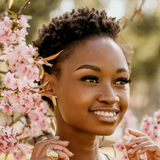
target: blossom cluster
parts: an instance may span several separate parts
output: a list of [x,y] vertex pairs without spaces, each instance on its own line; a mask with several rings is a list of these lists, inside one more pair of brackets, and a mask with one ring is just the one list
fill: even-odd
[[[155,142],[159,140],[160,138],[160,110],[155,112],[153,117],[145,116],[142,120],[141,126],[140,127],[141,131],[145,133]],[[130,135],[126,133],[125,133],[121,139],[114,144],[115,149],[116,149],[123,154],[123,158],[125,159],[129,159],[127,155],[127,153],[125,147],[125,142],[131,140],[133,137]],[[121,123],[122,123],[121,125],[122,127],[125,123],[126,124],[126,120],[128,119],[129,121],[134,120],[135,120],[133,113],[129,111],[130,112],[127,112],[131,114],[125,114],[125,116]],[[142,154],[144,155],[140,155],[141,159],[145,159],[146,158],[146,154]],[[130,119],[126,118],[129,117],[130,117]],[[124,125],[127,126],[128,126],[128,125]]]
[[[43,58],[39,57],[37,52],[35,48],[31,45],[27,45],[25,37],[28,33],[27,32],[28,23],[26,18],[22,15],[19,20],[17,19],[12,20],[8,17],[4,17],[4,21],[0,21],[0,61],[6,62],[8,66],[8,71],[3,80],[4,87],[1,96],[3,98],[0,103],[0,108],[4,113],[8,115],[12,115],[16,112],[23,113],[29,118],[28,123],[25,117],[20,118],[20,122],[22,122],[21,130],[19,128],[19,132],[15,130],[11,130],[11,127],[8,126],[4,127],[0,126],[0,153],[13,153],[14,157],[18,159],[23,157],[32,151],[27,147],[27,143],[19,142],[25,137],[35,137],[39,135],[44,131],[51,132],[51,118],[47,116],[48,104],[44,101],[43,101],[39,91],[39,87],[38,83],[43,76],[43,69],[42,65],[46,62]],[[19,136],[17,136],[19,133],[24,133]]]
[[160,133],[159,135],[160,129],[160,110],[155,112],[153,117],[145,116],[142,121],[141,128],[141,130],[145,133],[154,141],[156,141],[160,139]]
[[5,16],[7,17],[4,17],[4,20],[0,22],[0,41],[6,45],[9,46],[13,44],[13,45],[17,43],[17,41],[20,45],[20,43],[25,41],[25,37],[27,34],[26,28],[29,27],[28,22],[27,24],[27,19],[23,16],[21,16],[20,20],[12,21],[9,17]]
[[7,127],[0,126],[0,154],[3,153],[12,152],[16,149],[17,149],[18,145],[18,141],[16,135],[17,137],[17,133],[16,129],[11,129],[11,128],[7,126]]
[[128,159],[128,156],[124,145],[126,141],[130,141],[132,138],[128,135],[124,135],[121,139],[114,144],[114,146],[117,150],[123,154],[123,158],[126,159]]

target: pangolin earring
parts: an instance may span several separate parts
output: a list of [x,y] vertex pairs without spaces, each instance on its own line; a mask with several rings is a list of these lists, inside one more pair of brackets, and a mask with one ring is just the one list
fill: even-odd
[[58,97],[53,95],[52,98],[52,102],[55,107],[57,105],[56,98]]

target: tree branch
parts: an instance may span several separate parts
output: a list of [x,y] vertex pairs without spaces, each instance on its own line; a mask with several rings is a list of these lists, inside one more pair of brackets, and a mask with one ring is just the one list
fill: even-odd
[[8,72],[2,71],[0,71],[0,74],[6,74]]
[[132,21],[136,15],[140,12],[142,7],[145,2],[145,0],[142,0],[142,2],[139,8],[135,10],[135,11],[128,20],[127,19],[125,23],[122,27],[122,30],[124,30],[127,25],[131,22],[132,22]]
[[27,0],[24,4],[20,9],[17,14],[17,19],[19,16],[26,7],[29,3],[30,5],[31,0]]
[[8,10],[9,0],[4,0],[5,4],[4,12],[3,16],[8,16]]
[[17,122],[23,117],[24,117],[26,113],[23,113],[20,115],[15,119],[6,126],[9,126],[10,127]]

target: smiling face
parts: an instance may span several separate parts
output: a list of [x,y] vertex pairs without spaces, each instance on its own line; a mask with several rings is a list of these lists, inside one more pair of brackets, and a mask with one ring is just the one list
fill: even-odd
[[112,39],[104,37],[98,37],[100,38],[95,38],[85,41],[76,48],[71,58],[65,61],[61,65],[61,77],[54,84],[55,95],[57,96],[57,100],[58,104],[55,108],[55,113],[58,125],[58,127],[68,127],[75,131],[77,130],[91,134],[100,135],[111,135],[115,130],[117,126],[123,117],[129,104],[129,85],[128,83],[130,74],[124,54],[120,48]]

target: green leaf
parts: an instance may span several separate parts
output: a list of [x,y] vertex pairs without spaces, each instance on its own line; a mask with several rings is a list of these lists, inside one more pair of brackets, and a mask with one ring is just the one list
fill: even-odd
[[9,9],[10,9],[13,4],[14,0],[9,0],[8,10]]
[[44,58],[44,60],[49,61],[54,59],[64,50],[62,50],[56,54],[53,55],[49,57]]
[[44,70],[43,66],[40,66],[39,70],[40,70],[39,74],[40,72],[40,79],[42,79],[44,75]]
[[13,16],[15,19],[16,21],[17,19],[16,13],[15,13],[12,11],[8,10],[8,12],[10,12]]
[[54,131],[55,131],[55,127],[51,119],[51,126]]
[[38,89],[42,88],[48,84],[50,80],[42,84],[35,87],[30,87],[34,89]]
[[19,143],[21,143],[23,141],[28,139],[29,138],[31,137],[29,136],[25,137],[24,137],[20,139],[19,138]]
[[7,158],[9,154],[9,152],[7,152],[5,156],[5,160],[7,160]]

